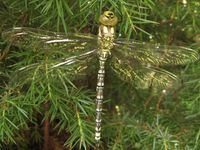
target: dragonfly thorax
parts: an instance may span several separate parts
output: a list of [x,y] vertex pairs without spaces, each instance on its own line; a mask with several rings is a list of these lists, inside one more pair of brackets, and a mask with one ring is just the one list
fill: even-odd
[[115,27],[117,23],[118,19],[117,18],[112,11],[106,11],[100,16],[99,20],[100,24],[99,29],[98,39],[100,54],[107,55],[111,52],[110,51],[113,47],[113,43],[115,31]]
[[114,27],[107,26],[101,25],[100,24],[99,31],[98,40],[100,53],[103,52],[108,52],[106,53],[111,52],[109,51],[113,48],[114,32]]

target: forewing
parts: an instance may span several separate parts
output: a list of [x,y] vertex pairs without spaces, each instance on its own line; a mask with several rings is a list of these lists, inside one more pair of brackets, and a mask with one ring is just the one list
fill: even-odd
[[23,27],[17,27],[3,32],[2,36],[6,41],[11,42],[13,46],[14,45],[21,48],[34,50],[36,51],[47,50],[51,51],[52,50],[58,50],[62,51],[63,50],[66,52],[82,51],[87,50],[92,50],[96,48],[96,45],[97,41],[95,36],[87,34],[73,34],[71,33],[67,34],[54,32],[37,29],[33,28]]
[[115,41],[115,50],[113,51],[118,51],[118,53],[122,53],[120,54],[129,59],[134,59],[137,63],[142,64],[149,64],[158,66],[159,65],[169,65],[173,64],[175,65],[184,64],[198,59],[198,54],[196,51],[189,48],[177,46],[172,46],[156,44],[152,44],[143,42],[134,42],[128,41],[128,42],[123,39],[119,40],[121,39]]

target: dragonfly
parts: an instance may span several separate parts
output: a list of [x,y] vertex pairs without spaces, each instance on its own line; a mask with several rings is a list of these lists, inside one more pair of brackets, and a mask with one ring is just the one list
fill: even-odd
[[[174,74],[166,70],[166,66],[175,65],[182,65],[194,61],[198,59],[198,54],[196,51],[189,48],[178,46],[172,46],[146,43],[132,40],[132,39],[129,40],[121,38],[115,39],[115,29],[118,22],[118,19],[112,11],[105,11],[99,18],[99,25],[98,36],[88,34],[76,33],[67,33],[67,34],[48,31],[33,28],[23,27],[16,27],[6,31],[3,34],[3,38],[20,48],[29,49],[40,52],[45,50],[49,53],[52,53],[57,50],[61,53],[52,56],[55,61],[51,67],[55,68],[63,66],[70,66],[76,64],[81,71],[85,66],[89,67],[92,59],[98,59],[99,63],[99,67],[97,75],[96,96],[96,121],[95,131],[96,149],[100,148],[101,134],[102,112],[103,106],[105,67],[108,59],[110,60],[109,66],[122,81],[134,82],[139,88],[144,88],[152,86],[157,87],[166,87],[171,85],[178,78]],[[36,66],[41,62],[36,62],[33,64],[27,65],[18,70],[22,70]],[[67,56],[63,57],[62,53],[68,54]]]

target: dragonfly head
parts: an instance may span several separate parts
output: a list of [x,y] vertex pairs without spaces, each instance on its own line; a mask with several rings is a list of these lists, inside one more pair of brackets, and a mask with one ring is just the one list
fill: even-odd
[[106,11],[100,16],[99,20],[100,24],[107,26],[112,26],[112,27],[116,26],[116,25],[118,21],[118,19],[112,11]]

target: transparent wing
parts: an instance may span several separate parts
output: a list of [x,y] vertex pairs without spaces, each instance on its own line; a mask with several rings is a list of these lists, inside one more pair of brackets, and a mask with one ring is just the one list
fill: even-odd
[[112,62],[112,68],[119,77],[120,78],[129,82],[132,81],[137,87],[142,88],[154,87],[157,88],[163,88],[167,86],[170,86],[173,81],[178,79],[176,76],[165,69],[169,68],[169,65],[175,65],[184,64],[198,59],[198,53],[194,50],[182,47],[171,46],[151,44],[139,42],[126,42],[123,40],[115,40],[115,47],[112,52],[113,53]]
[[177,65],[180,64],[184,64],[198,59],[198,53],[195,51],[189,48],[177,46],[172,46],[156,44],[152,44],[143,42],[132,42],[130,41],[128,42],[123,39],[119,40],[121,39],[115,41],[115,48],[114,52],[117,51],[118,55],[124,55],[122,56],[127,58],[125,59],[130,59],[135,61],[140,64],[144,64],[161,65],[169,65],[173,64]]
[[152,87],[155,88],[163,88],[171,86],[172,82],[176,80],[177,80],[177,76],[167,71],[166,70],[155,66],[139,64],[134,64],[134,62],[133,60],[131,64],[130,61],[126,61],[126,60],[121,58],[119,59],[118,57],[114,56],[113,58],[112,56],[111,67],[112,69],[119,78],[130,83],[134,84],[137,88],[141,88],[144,89]]
[[33,79],[36,73],[42,81],[42,77],[47,70],[48,73],[52,73],[59,70],[59,72],[62,70],[66,76],[70,76],[73,77],[82,73],[86,70],[89,65],[87,64],[91,61],[95,59],[97,60],[97,42],[96,37],[91,35],[77,34],[66,34],[47,31],[36,29],[30,28],[21,27],[17,28],[13,28],[3,33],[3,38],[7,41],[13,43],[11,44],[26,50],[15,51],[13,55],[9,55],[9,57],[14,57],[21,60],[11,67],[15,67],[16,73],[16,78],[24,78],[24,81],[27,80]]
[[31,49],[36,51],[43,50],[64,50],[68,52],[79,51],[80,51],[80,53],[85,49],[89,50],[95,49],[97,44],[97,39],[95,36],[87,34],[70,34],[72,33],[67,34],[54,32],[37,29],[33,28],[21,27],[17,27],[3,32],[2,37],[7,41],[12,42],[12,44],[18,47],[26,49]]
[[[90,74],[91,68],[91,64],[96,62],[97,60],[98,62],[98,55],[96,54],[96,50],[92,50],[86,52],[79,55],[68,57],[68,55],[63,53],[63,55],[59,54],[59,51],[55,51],[49,55],[45,55],[44,51],[39,52],[30,54],[25,53],[23,56],[20,51],[18,52],[16,56],[16,52],[14,55],[20,59],[20,61],[15,63],[16,64],[12,66],[14,71],[11,82],[9,83],[14,84],[23,85],[33,81],[38,83],[44,81],[48,79],[53,79],[60,78],[61,82],[66,81],[70,82],[76,79],[81,79],[85,77],[86,75]],[[58,52],[59,56],[58,58],[57,54]]]

